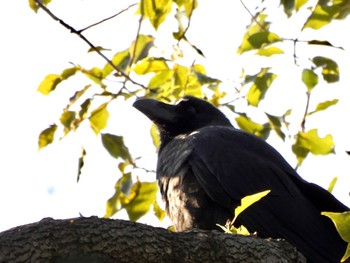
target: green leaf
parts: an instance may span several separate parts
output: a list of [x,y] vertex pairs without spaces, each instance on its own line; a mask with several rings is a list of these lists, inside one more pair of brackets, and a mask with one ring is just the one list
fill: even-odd
[[338,103],[339,100],[338,99],[334,99],[330,101],[327,101],[320,103],[317,105],[315,110],[311,112],[308,113],[308,115],[311,115],[317,112],[325,110],[330,107]]
[[281,0],[281,4],[283,5],[285,14],[289,17],[291,16],[293,11],[294,11],[295,5],[295,0]]
[[94,67],[88,70],[84,69],[81,71],[90,79],[95,83],[101,86],[105,86],[102,82],[102,81],[104,78],[103,70],[97,67]]
[[[121,72],[126,72],[127,69],[130,62],[131,57],[130,54],[129,49],[119,52],[117,52],[113,57],[111,61],[112,61],[113,65]],[[104,78],[112,73],[115,69],[108,63],[107,63],[102,70],[102,74]]]
[[334,177],[330,183],[327,190],[328,192],[332,193],[336,183],[338,179],[338,177]]
[[304,28],[311,28],[316,30],[330,23],[336,11],[336,7],[334,6],[323,6],[319,4],[317,4],[317,5],[313,12],[308,19],[304,26]]
[[253,50],[254,49],[258,49],[267,45],[269,45],[276,42],[281,41],[281,39],[277,34],[265,31],[263,32],[259,32],[254,34],[249,37],[248,37],[247,41],[251,44]]
[[132,178],[131,173],[123,173],[122,177],[119,179],[115,185],[115,192],[111,198],[107,201],[106,206],[106,213],[104,216],[105,218],[109,218],[122,209],[121,206],[121,200],[125,195],[129,195],[132,185]]
[[317,67],[321,67],[322,69],[322,74],[325,81],[329,83],[335,82],[339,81],[339,68],[336,62],[331,59],[325,57],[317,56],[312,59],[312,61],[316,66]]
[[268,137],[270,130],[270,129],[265,126],[267,125],[262,125],[255,122],[251,120],[252,119],[248,117],[244,114],[241,114],[240,116],[235,119],[239,128],[255,135],[261,138],[265,139]]
[[57,129],[57,125],[53,124],[55,125],[52,125],[48,128],[42,131],[39,136],[38,141],[39,148],[38,149],[40,150],[53,142],[54,138],[54,135]]
[[84,164],[84,159],[86,155],[86,151],[82,146],[82,151],[81,155],[78,160],[78,169],[77,178],[77,182],[79,182],[82,168],[83,168]]
[[157,151],[158,151],[160,144],[160,136],[156,125],[153,123],[151,127],[150,133],[153,141],[153,143]]
[[95,48],[89,48],[88,53],[92,52],[96,52],[96,50],[101,51],[111,51],[111,49],[107,49],[100,46],[96,46]]
[[271,129],[273,129],[282,140],[285,140],[285,135],[281,129],[282,126],[281,119],[282,118],[274,116],[267,113],[265,113],[268,118]]
[[[133,63],[136,63],[141,60],[147,57],[148,57],[148,55],[150,48],[154,46],[154,38],[153,36],[145,35],[139,35],[136,43],[134,42],[131,47],[130,51],[131,52],[129,53],[134,55],[133,59]],[[137,49],[134,51],[135,47]]]
[[153,211],[155,215],[158,219],[160,222],[165,218],[166,214],[166,213],[159,205],[156,200],[155,200],[153,204]]
[[303,28],[311,28],[317,30],[333,21],[335,19],[344,19],[350,12],[350,6],[347,0],[341,0],[337,1],[325,1],[325,3],[319,1],[314,10],[312,14],[310,15]]
[[76,114],[74,111],[66,111],[61,115],[60,120],[61,123],[64,127],[64,133],[67,134],[73,127],[74,129],[73,124],[75,120]]
[[292,147],[293,153],[296,155],[299,166],[310,152],[315,155],[326,155],[334,152],[334,143],[333,139],[331,135],[327,135],[323,138],[319,137],[317,129],[314,129],[307,132],[299,132],[296,136],[296,140]]
[[243,54],[241,53],[249,51],[251,50],[264,48],[267,46],[277,42],[281,41],[281,39],[277,34],[266,31],[260,31],[262,32],[257,32],[253,34],[246,37],[243,42],[238,51],[239,54]]
[[272,47],[263,48],[259,49],[256,54],[262,56],[270,57],[270,56],[278,54],[284,54],[284,51],[279,48],[271,46]]
[[98,108],[91,112],[91,114],[89,118],[91,128],[93,129],[96,134],[97,134],[103,129],[107,126],[108,119],[109,117],[109,113],[107,109],[108,102],[103,104],[98,107]]
[[73,68],[68,68],[64,70],[63,71],[61,74],[62,80],[65,80],[76,74],[76,71],[77,73],[80,69],[76,67],[71,67]]
[[81,108],[78,114],[79,118],[80,121],[84,120],[86,118],[88,110],[91,104],[91,99],[89,98],[85,100],[80,106]]
[[125,146],[124,141],[122,136],[119,136],[111,134],[105,133],[106,134],[101,134],[102,144],[112,157],[117,158],[115,159],[121,158],[125,160],[130,160],[131,158],[128,148]]
[[146,18],[148,18],[155,29],[157,30],[158,28],[165,19],[168,14],[170,13],[172,5],[173,0],[141,0],[139,6],[138,13],[139,13]]
[[139,75],[143,75],[149,73],[154,73],[162,71],[169,70],[169,68],[164,58],[146,58],[144,59],[133,68],[134,72]]
[[342,239],[348,243],[347,249],[343,252],[345,253],[341,261],[342,262],[343,262],[348,258],[350,257],[350,211],[346,211],[348,212],[339,213],[331,212],[322,212],[321,214],[326,216],[330,218],[333,222],[338,232]]
[[276,74],[268,72],[269,68],[262,68],[260,72],[257,74],[253,76],[246,76],[246,83],[249,82],[253,81],[253,83],[248,92],[247,96],[247,100],[249,104],[256,107],[265,96],[266,93],[273,81],[277,76]]
[[311,91],[318,83],[318,77],[316,73],[312,70],[308,69],[304,69],[302,72],[302,80],[303,82],[306,86],[308,90],[308,92],[312,92]]
[[158,190],[158,182],[143,182],[137,181],[132,188],[129,196],[132,196],[131,201],[123,203],[123,208],[125,208],[131,221],[136,221],[150,210],[151,205],[154,204]]
[[[245,34],[242,40],[242,42],[237,51],[238,54],[242,54],[242,53],[255,49],[252,44],[251,41],[255,42],[257,45],[258,40],[263,38],[268,39],[268,31],[270,23],[264,20],[267,18],[267,15],[262,12],[260,12],[258,16],[255,18],[247,29]],[[259,38],[259,34],[251,39],[252,36],[259,33],[263,33]],[[261,44],[264,41],[260,41]]]

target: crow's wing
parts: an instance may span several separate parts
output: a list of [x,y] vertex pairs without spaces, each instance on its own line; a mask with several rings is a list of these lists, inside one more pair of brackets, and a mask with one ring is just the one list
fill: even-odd
[[239,216],[238,222],[246,226],[251,231],[257,231],[259,235],[265,237],[284,238],[299,249],[305,256],[316,262],[338,262],[345,252],[346,244],[338,235],[332,222],[327,218],[320,215],[323,207],[331,211],[347,210],[347,208],[326,191],[315,185],[310,184],[303,180],[283,158],[280,154],[265,142],[257,137],[230,127],[207,127],[188,137],[192,150],[187,160],[190,168],[201,185],[210,197],[221,205],[227,205],[220,202],[227,194],[237,205],[243,197],[266,190],[272,190],[269,194],[261,200],[253,205]]

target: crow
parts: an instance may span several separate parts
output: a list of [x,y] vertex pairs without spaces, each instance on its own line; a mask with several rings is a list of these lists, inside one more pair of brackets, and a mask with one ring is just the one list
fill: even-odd
[[161,142],[158,154],[157,168],[156,172],[162,197],[165,202],[166,210],[177,232],[195,228],[209,230],[218,229],[217,224],[225,225],[226,221],[234,218],[234,209],[239,205],[242,198],[266,190],[270,190],[269,194],[242,212],[235,221],[236,226],[243,225],[252,233],[256,232],[260,238],[283,238],[294,246],[311,262],[319,263],[328,262],[334,263],[340,261],[346,250],[347,244],[339,235],[331,219],[321,215],[321,211],[342,212],[350,210],[326,190],[301,178],[297,173],[275,149],[259,137],[235,128],[221,111],[207,101],[190,96],[186,96],[174,105],[147,98],[137,100],[133,106],[155,123],[159,131]]

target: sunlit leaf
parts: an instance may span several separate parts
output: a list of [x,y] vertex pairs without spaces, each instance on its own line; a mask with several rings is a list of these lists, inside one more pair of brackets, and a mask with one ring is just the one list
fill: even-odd
[[[130,54],[129,49],[119,52],[116,53],[111,60],[113,65],[119,70],[117,71],[126,72],[127,69],[130,62],[131,57]],[[104,78],[112,73],[115,69],[108,63],[107,63],[102,70],[102,74]]]
[[327,212],[326,211],[321,213],[324,215],[330,218],[333,222],[338,232],[342,239],[348,243],[346,251],[344,251],[344,255],[341,261],[342,262],[343,262],[348,258],[350,257],[350,211],[344,212],[343,213]]
[[236,121],[236,122],[240,129],[244,130],[255,135],[264,139],[265,139],[268,137],[270,130],[270,129],[265,126],[267,125],[262,125],[251,120],[252,119],[243,114],[242,114],[234,120]]
[[157,128],[155,124],[152,124],[150,132],[153,142],[154,145],[157,151],[158,151],[160,144],[160,136]]
[[198,5],[197,0],[173,0],[178,6],[179,8],[183,7],[188,18],[192,13],[193,11],[197,6]]
[[158,219],[160,222],[165,218],[166,214],[166,213],[159,205],[156,200],[155,200],[153,204],[153,211],[155,215]]
[[88,110],[91,104],[91,99],[89,98],[85,100],[80,106],[81,108],[78,114],[80,120],[84,120],[86,118]]
[[293,11],[294,11],[295,5],[295,0],[281,0],[281,3],[284,9],[285,14],[289,17],[291,16]]
[[[39,9],[40,8],[38,4],[33,0],[28,0],[29,4],[29,7],[35,12],[37,12]],[[52,1],[50,0],[40,0],[40,2],[46,6]]]
[[327,135],[323,138],[319,137],[317,129],[314,129],[307,132],[299,132],[296,136],[296,140],[292,147],[292,149],[297,158],[299,166],[310,152],[315,155],[326,155],[334,152],[334,143],[333,139],[331,135]]
[[124,143],[123,137],[111,134],[105,133],[104,135],[102,132],[101,136],[102,142],[105,148],[109,153],[112,157],[117,158],[115,159],[121,158],[125,160],[127,159],[131,159],[131,157],[128,149]]
[[248,208],[248,207],[257,202],[271,192],[271,190],[267,190],[251,195],[247,196],[241,199],[241,205],[235,208],[235,217],[236,219],[239,215],[241,213]]
[[154,204],[158,190],[158,182],[136,182],[131,190],[130,195],[135,195],[130,202],[123,206],[126,210],[131,221],[136,221],[150,210],[151,205]]
[[331,59],[325,57],[317,56],[312,59],[313,63],[317,66],[315,67],[321,67],[322,69],[322,74],[325,81],[329,83],[335,82],[339,81],[339,68],[336,62]]
[[[134,42],[132,45],[130,52],[134,57],[133,58],[133,63],[136,63],[141,60],[147,57],[148,57],[148,55],[150,48],[154,46],[154,38],[153,36],[145,35],[139,35],[137,41],[137,43]],[[134,48],[136,47],[136,49],[134,52]]]
[[146,18],[148,18],[155,29],[158,29],[161,23],[165,20],[166,16],[170,13],[172,5],[173,0],[141,0],[139,5],[139,9],[138,12]]
[[107,201],[106,206],[106,213],[104,216],[105,218],[109,218],[117,212],[122,209],[121,204],[121,196],[129,195],[132,185],[132,178],[131,173],[123,173],[122,177],[119,179],[115,185],[115,192],[111,198]]
[[317,105],[315,110],[308,113],[308,115],[311,115],[317,112],[325,110],[330,107],[337,104],[339,100],[340,99],[332,99],[334,100],[322,102]]
[[78,160],[78,169],[77,178],[77,182],[79,182],[82,168],[83,168],[84,164],[84,159],[86,155],[86,151],[82,146],[82,150],[81,155]]
[[338,179],[338,177],[334,177],[330,183],[327,189],[328,192],[332,193],[336,183]]
[[328,41],[315,40],[311,40],[307,42],[310,45],[316,45],[327,46],[335,48],[338,48],[343,50],[343,48],[342,47],[338,47],[334,46]]
[[268,72],[269,68],[262,68],[260,72],[258,74],[251,76],[246,76],[246,83],[249,82],[253,81],[253,83],[248,92],[247,96],[247,100],[250,105],[254,106],[258,106],[259,102],[264,98],[267,91],[273,81],[277,76],[276,74]]
[[285,140],[285,135],[281,129],[282,125],[281,122],[281,118],[265,113],[268,118],[271,129],[273,129],[282,140]]
[[[265,21],[267,15],[260,11],[259,15],[258,15],[247,29],[245,34],[242,40],[242,42],[237,51],[238,55],[243,53],[254,49],[251,42],[248,40],[254,35],[260,33],[265,33],[261,36],[263,36],[267,37],[269,28],[270,22]],[[259,38],[258,35],[255,38]],[[254,40],[254,36],[253,39]]]
[[57,129],[57,125],[53,124],[55,125],[52,125],[48,128],[42,131],[39,136],[38,141],[38,148],[39,150],[43,148],[52,143],[54,139],[54,135]]
[[281,41],[281,39],[277,34],[266,31],[260,31],[262,32],[257,32],[247,37],[242,44],[239,49],[238,52],[240,54],[247,51],[263,48],[271,44]]
[[89,118],[91,127],[97,135],[102,129],[104,129],[107,125],[108,120],[109,116],[109,113],[107,109],[108,102],[103,104],[98,107],[98,108],[91,112],[91,114]]
[[165,60],[161,58],[146,58],[139,63],[133,68],[134,72],[139,75],[142,75],[153,72],[153,73],[166,70],[169,70],[169,68]]
[[263,48],[259,49],[256,54],[262,56],[270,57],[270,56],[278,54],[284,54],[284,51],[279,48],[271,46],[272,47]]
[[333,6],[323,6],[319,4],[318,4],[311,15],[310,16],[304,26],[304,28],[311,28],[316,30],[330,23],[337,9]]
[[95,83],[99,85],[104,86],[104,84],[102,82],[105,76],[104,77],[103,72],[100,68],[96,67],[94,67],[88,70],[84,69],[81,71],[90,79]]
[[296,11],[299,11],[301,7],[305,5],[308,1],[309,0],[296,0],[295,3],[295,7]]
[[76,114],[74,111],[66,111],[61,115],[60,120],[61,123],[64,127],[64,131],[66,135],[73,127],[72,126],[72,125],[75,120]]
[[236,207],[235,210],[234,214],[235,216],[232,220],[227,222],[225,226],[220,226],[222,225],[216,224],[226,233],[235,234],[248,235],[250,234],[248,230],[242,225],[237,228],[234,225],[235,222],[239,215],[250,206],[257,202],[262,198],[269,194],[270,190],[266,190],[252,195],[247,196],[241,199],[241,205]]
[[96,46],[95,48],[89,48],[88,53],[92,52],[96,52],[96,50],[101,51],[111,51],[111,49],[107,49],[100,46]]
[[73,68],[68,68],[64,70],[63,71],[61,74],[62,80],[66,80],[67,79],[75,74],[80,70],[78,67],[71,67]]
[[308,90],[308,92],[312,92],[311,91],[318,83],[318,77],[316,73],[312,70],[308,69],[304,69],[302,72],[302,80],[303,82],[306,86]]
[[331,5],[327,0],[326,3],[319,1],[314,9],[313,13],[310,16],[304,26],[304,28],[311,28],[316,30],[328,24],[335,19],[344,19],[350,12],[350,6],[347,0],[342,0],[338,1],[332,1]]
[[38,91],[44,95],[48,95],[51,91],[53,91],[62,80],[61,76],[56,74],[48,74],[40,84],[37,90]]

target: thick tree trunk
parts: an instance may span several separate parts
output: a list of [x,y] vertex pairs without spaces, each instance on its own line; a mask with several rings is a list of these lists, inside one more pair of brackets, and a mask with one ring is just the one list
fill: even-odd
[[39,222],[14,228],[0,233],[0,262],[8,263],[15,262],[39,262],[65,263],[82,262],[86,263],[99,262],[158,262],[248,262],[306,262],[304,257],[285,241],[266,240],[251,236],[232,235],[211,231],[194,230],[189,232],[174,233],[167,230],[128,221],[97,218],[97,217],[83,218],[78,218],[62,220],[55,220],[50,218],[44,219]]

